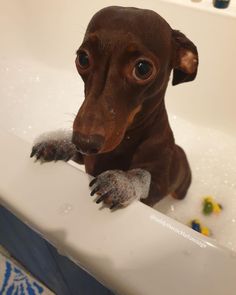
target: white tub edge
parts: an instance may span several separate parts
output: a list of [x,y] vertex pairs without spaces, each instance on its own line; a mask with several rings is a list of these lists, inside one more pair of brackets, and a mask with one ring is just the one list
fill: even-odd
[[[6,167],[5,172],[1,177],[0,190],[0,202],[9,209],[24,222],[38,232],[46,239],[56,246],[60,252],[68,256],[89,272],[102,283],[119,294],[126,295],[132,294],[139,295],[155,294],[155,290],[160,290],[160,294],[171,295],[175,288],[178,287],[180,294],[197,294],[208,295],[207,287],[212,279],[216,282],[210,288],[215,291],[211,294],[222,294],[222,285],[226,290],[225,294],[230,295],[234,293],[228,286],[235,286],[234,272],[236,265],[236,260],[230,251],[217,246],[213,241],[195,232],[183,225],[138,202],[134,203],[125,209],[111,213],[108,208],[99,211],[99,206],[90,199],[88,188],[89,179],[86,174],[64,163],[48,163],[41,165],[29,158],[30,145],[22,140],[10,134],[1,133],[2,151],[0,155],[0,166]],[[198,281],[201,275],[201,283],[192,289],[192,277]],[[6,154],[12,156],[7,159]],[[177,271],[179,266],[181,271]]]

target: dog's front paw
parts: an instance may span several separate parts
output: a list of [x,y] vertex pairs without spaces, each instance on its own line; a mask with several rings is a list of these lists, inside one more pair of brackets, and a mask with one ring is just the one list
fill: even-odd
[[99,197],[96,202],[97,203],[103,202],[106,204],[110,205],[110,209],[117,207],[123,207],[129,205],[135,199],[147,198],[151,179],[151,176],[149,172],[145,170],[141,169],[134,169],[126,172],[119,170],[110,170],[106,171],[99,175],[91,181],[90,186],[93,190],[92,189],[91,195],[97,193]]
[[42,161],[53,161],[62,160],[67,161],[75,156],[75,155],[77,151],[75,145],[71,142],[72,135],[71,131],[65,130],[55,130],[57,131],[48,132],[41,135],[37,138],[34,145],[30,156],[33,157],[35,156],[37,160],[39,159]]
[[75,146],[71,143],[66,142],[62,141],[50,140],[49,141],[45,141],[38,143],[33,146],[32,151],[30,157],[34,157],[35,156],[37,160],[48,161],[53,161],[62,160],[67,161],[75,156],[76,150]]

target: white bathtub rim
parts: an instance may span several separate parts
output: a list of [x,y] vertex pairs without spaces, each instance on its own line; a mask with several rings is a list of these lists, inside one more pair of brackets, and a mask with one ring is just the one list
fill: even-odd
[[[139,202],[135,202],[127,208],[117,211],[114,216],[108,209],[99,210],[99,206],[85,195],[89,195],[88,186],[88,176],[64,163],[53,163],[41,165],[29,158],[30,145],[18,137],[2,132],[1,136],[3,149],[16,151],[10,160],[5,158],[4,153],[0,155],[0,163],[8,168],[2,178],[3,183],[0,184],[1,203],[29,226],[58,248],[59,252],[69,257],[105,285],[120,294],[132,294],[137,283],[136,278],[128,279],[123,275],[119,273],[119,268],[124,269],[131,277],[133,272],[126,269],[133,268],[135,262],[139,268],[140,263],[146,265],[145,271],[148,272],[151,256],[144,257],[144,249],[149,249],[157,259],[162,259],[162,252],[171,253],[175,249],[185,256],[194,254],[193,258],[197,255],[203,255],[204,259],[215,253],[220,254],[214,259],[233,259],[235,254],[229,250],[219,246],[216,242],[200,234],[145,205]],[[113,239],[119,234],[123,243],[113,251],[108,251],[97,257],[95,253],[102,253],[103,244],[110,245],[110,241],[88,238],[82,228],[75,226],[76,221],[69,222],[70,213],[58,216],[54,209],[56,199],[62,204],[69,204],[73,208],[72,212],[73,218],[82,212],[79,209],[79,202],[86,214],[93,214],[93,222],[87,223],[85,214],[83,220],[95,235],[94,224],[98,223],[101,233],[105,238],[106,231],[113,232],[113,228],[106,225],[110,222],[118,230]],[[131,251],[130,234],[119,232],[122,228],[118,225],[128,219],[127,226],[135,229],[135,224],[139,223],[141,228],[145,227],[146,231],[141,234],[146,237],[139,244],[138,236],[140,240],[139,232],[132,232],[136,239],[134,253],[137,251],[134,257],[141,257],[137,261],[124,252],[124,243]],[[57,172],[63,178],[65,191],[69,192],[67,196],[62,196],[62,187],[58,190],[49,185],[51,181],[55,181]],[[40,186],[44,192],[43,186],[48,187],[47,191],[51,194],[52,203],[49,210],[45,206],[50,199],[45,193],[42,197],[38,191]],[[157,228],[158,234],[163,237],[161,244],[157,243],[155,236],[147,233],[153,226]],[[86,186],[86,191],[78,197],[79,193],[77,185],[79,177],[83,183],[83,190]],[[44,182],[33,189],[26,188],[28,182],[36,184],[38,180]],[[164,249],[161,245],[165,245],[165,235],[167,242],[170,238],[170,245],[175,244],[174,248]],[[153,294],[146,290],[146,286],[139,286],[139,294]],[[80,237],[84,236],[81,240],[75,237],[77,230]],[[153,243],[157,244],[157,251],[153,251]],[[35,198],[31,203],[32,192],[35,192]],[[104,264],[109,266],[110,271],[104,268]],[[52,180],[47,180],[48,175],[52,175]],[[89,244],[93,244],[90,249],[92,251],[87,250]],[[23,193],[19,189],[19,185],[22,185]],[[110,257],[104,261],[100,257]],[[77,211],[77,215],[73,215],[73,210]],[[77,179],[71,182],[70,178]],[[115,256],[120,253],[119,259]],[[17,168],[14,163],[18,163]],[[39,175],[43,177],[38,179]],[[58,222],[62,224],[59,227]],[[109,264],[108,260],[113,262]],[[74,183],[73,188],[70,186]]]

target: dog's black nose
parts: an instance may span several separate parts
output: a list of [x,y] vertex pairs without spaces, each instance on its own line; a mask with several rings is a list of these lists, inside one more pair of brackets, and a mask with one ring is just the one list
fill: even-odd
[[75,145],[78,150],[83,154],[94,154],[98,153],[101,149],[104,143],[105,139],[103,136],[96,134],[87,136],[77,132],[73,132],[72,141]]

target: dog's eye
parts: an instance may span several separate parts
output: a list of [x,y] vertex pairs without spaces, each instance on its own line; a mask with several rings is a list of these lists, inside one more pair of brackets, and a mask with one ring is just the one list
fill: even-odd
[[89,58],[88,54],[84,51],[82,51],[78,53],[78,55],[77,59],[79,63],[79,66],[83,69],[87,69],[89,66]]
[[140,80],[144,80],[148,79],[151,75],[153,71],[153,67],[150,62],[143,60],[141,60],[137,62],[133,70],[133,75],[135,79]]

